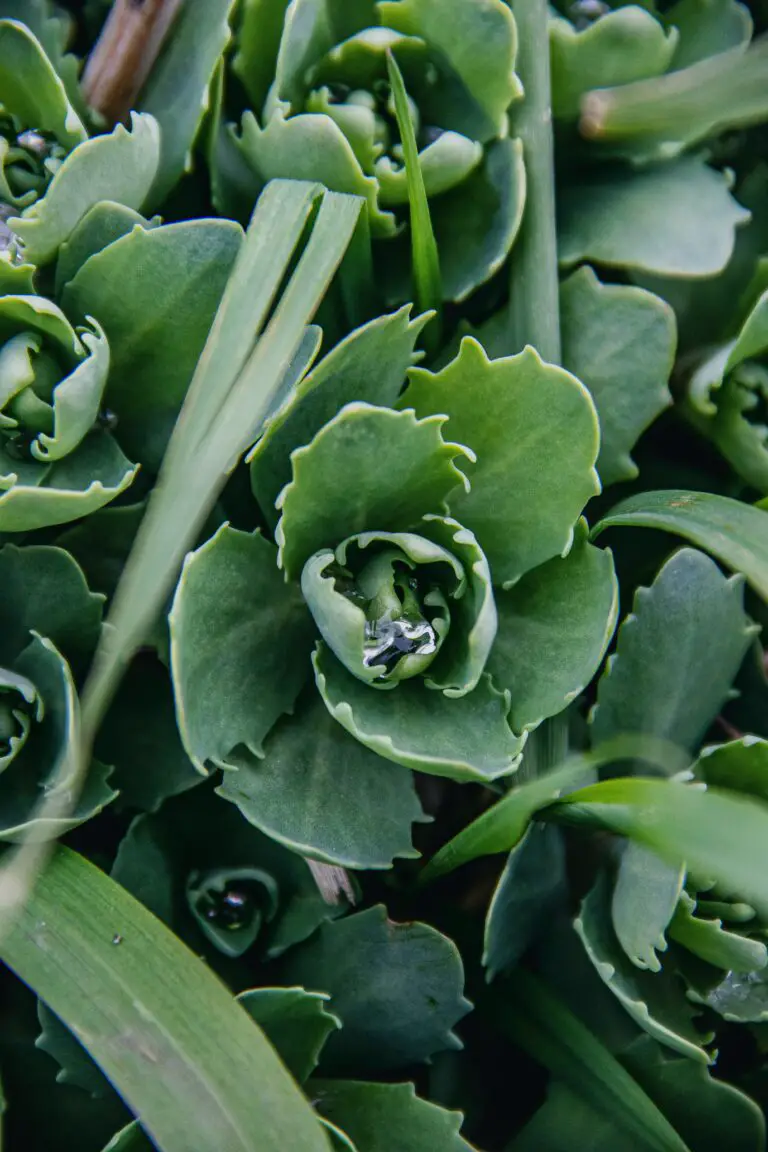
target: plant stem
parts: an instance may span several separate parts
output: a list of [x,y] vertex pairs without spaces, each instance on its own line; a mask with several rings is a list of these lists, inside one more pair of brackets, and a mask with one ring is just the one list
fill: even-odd
[[523,143],[527,184],[526,204],[521,229],[512,255],[510,295],[510,329],[516,352],[528,344],[535,347],[543,359],[558,365],[561,358],[552,122],[547,0],[511,0],[511,7],[517,23],[519,42],[518,72],[524,88],[524,99],[514,118],[514,128]]
[[183,0],[115,0],[98,40],[87,61],[81,84],[84,95],[89,104],[111,124],[126,119],[159,53],[167,34]]

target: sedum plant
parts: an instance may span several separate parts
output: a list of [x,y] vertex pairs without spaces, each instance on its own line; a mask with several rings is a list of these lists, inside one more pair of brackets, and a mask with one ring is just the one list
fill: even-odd
[[0,0],[0,1031],[0,1120],[6,1148],[91,1151],[524,1152],[537,1149],[764,1152],[768,999],[768,682],[763,637],[768,597],[765,442],[766,12],[758,0],[574,0],[184,0],[180,5]]

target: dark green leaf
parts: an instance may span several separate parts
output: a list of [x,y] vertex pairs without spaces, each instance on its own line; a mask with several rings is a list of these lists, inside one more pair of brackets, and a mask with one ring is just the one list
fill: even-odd
[[447,1111],[417,1097],[412,1084],[381,1084],[342,1080],[325,1080],[313,1079],[308,1087],[319,1111],[351,1137],[358,1152],[403,1152],[471,1152],[470,1146],[460,1137],[462,1114]]
[[322,1049],[328,1037],[341,1026],[340,1021],[325,1008],[329,997],[324,993],[308,992],[301,987],[289,988],[261,988],[243,992],[238,997],[238,1001],[259,1026],[280,1056],[282,1061],[299,1083],[304,1083],[317,1066]]

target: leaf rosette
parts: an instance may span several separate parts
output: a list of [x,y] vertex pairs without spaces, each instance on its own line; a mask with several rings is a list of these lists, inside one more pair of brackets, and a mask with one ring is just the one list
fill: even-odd
[[66,814],[44,819],[38,818],[37,807],[44,796],[59,795],[65,800],[74,787],[73,770],[78,711],[77,682],[92,653],[100,628],[103,597],[89,591],[81,570],[69,554],[55,547],[28,545],[23,550],[7,543],[0,551],[0,581],[4,590],[0,607],[0,840],[13,842],[28,836],[39,839],[58,836],[96,814],[117,795],[107,784],[109,769],[94,761],[84,787],[72,807],[66,806]]
[[[220,131],[213,153],[214,194],[225,204],[250,207],[264,184],[273,177],[314,179],[337,191],[359,194],[366,200],[372,235],[392,241],[407,225],[408,183],[393,96],[387,77],[387,57],[391,52],[403,73],[422,175],[440,251],[445,298],[459,301],[495,273],[511,250],[522,214],[525,180],[520,143],[508,137],[508,108],[523,92],[515,74],[516,28],[510,8],[499,0],[478,0],[469,6],[460,0],[402,0],[341,6],[328,0],[248,0],[235,34],[233,103],[238,81],[250,105],[237,132],[232,124]],[[393,260],[392,248],[381,248],[383,275],[405,276],[407,261]],[[406,299],[409,286],[393,279],[387,289],[392,298]]]
[[105,334],[95,320],[76,331],[59,308],[41,296],[0,296],[0,531],[26,531],[74,520],[106,504],[130,484],[136,470],[107,431],[102,400],[110,365],[109,347]]
[[[482,784],[515,772],[529,731],[577,696],[597,668],[614,627],[617,591],[611,554],[589,544],[580,513],[599,486],[594,466],[598,449],[597,417],[588,392],[572,374],[541,361],[533,349],[492,362],[471,337],[464,340],[456,358],[438,373],[411,368],[408,389],[399,396],[424,317],[412,322],[405,308],[355,330],[302,378],[272,417],[250,456],[252,488],[275,537],[238,531],[227,524],[186,560],[170,616],[172,668],[180,733],[188,754],[199,769],[227,768],[219,793],[238,805],[253,825],[300,852],[352,867],[388,867],[394,855],[412,855],[409,824],[421,816],[408,769]],[[361,816],[353,833],[343,815],[353,804]],[[313,667],[315,692],[305,684]]]

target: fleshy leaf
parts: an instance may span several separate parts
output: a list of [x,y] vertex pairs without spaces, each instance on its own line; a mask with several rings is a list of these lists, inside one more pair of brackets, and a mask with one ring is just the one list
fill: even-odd
[[428,925],[417,922],[398,924],[387,919],[385,907],[379,905],[322,927],[307,943],[288,952],[280,967],[280,983],[297,984],[330,993],[330,1011],[342,1021],[342,1029],[330,1036],[321,1055],[320,1071],[337,1075],[353,1070],[355,1075],[401,1068],[426,1060],[440,1050],[460,1047],[451,1028],[471,1007],[462,995],[463,973],[460,955],[451,941]]
[[159,153],[159,128],[153,117],[133,112],[130,132],[120,124],[108,135],[94,137],[79,146],[64,162],[55,175],[43,198],[26,210],[22,217],[14,220],[13,228],[21,243],[25,259],[39,265],[51,261],[64,241],[68,239],[86,212],[101,200],[115,200],[130,208],[140,209],[146,200],[157,169]]
[[133,209],[111,201],[100,201],[85,214],[67,241],[61,245],[56,262],[55,295],[59,299],[68,281],[72,280],[82,266],[90,257],[129,233],[136,226],[147,229],[159,225],[159,216],[149,221]]
[[452,515],[475,534],[490,563],[494,582],[509,586],[537,564],[568,551],[573,539],[573,526],[588,499],[600,490],[594,465],[597,456],[599,436],[596,412],[586,389],[568,372],[544,362],[530,346],[518,355],[491,362],[475,339],[464,337],[457,357],[437,374],[419,368],[410,371],[410,384],[399,405],[414,408],[419,417],[431,412],[448,414],[450,434],[466,444],[477,455],[477,463],[461,462],[471,484],[469,491],[453,493],[448,499]]
[[675,976],[664,971],[653,973],[643,971],[634,966],[622,951],[611,924],[607,878],[603,874],[584,899],[574,925],[590,959],[599,975],[639,1026],[661,1043],[696,1061],[711,1062],[704,1048],[711,1038],[698,1032],[694,1024],[695,1012],[686,998],[683,985]]
[[284,1064],[299,1083],[304,1083],[317,1066],[322,1049],[329,1035],[341,1027],[340,1020],[325,1008],[329,998],[327,994],[307,991],[302,987],[260,988],[242,992],[237,1000],[259,1026],[280,1056]]
[[88,314],[96,316],[108,336],[111,354],[111,369],[105,399],[118,418],[117,436],[128,455],[156,469],[200,355],[243,237],[240,227],[230,221],[197,219],[147,230],[137,227],[87,260],[63,292],[63,309],[78,322]]
[[737,48],[745,48],[750,41],[753,25],[748,8],[737,0],[677,0],[664,14],[664,23],[674,26],[680,34],[672,63],[673,70],[686,67],[717,54]]
[[582,520],[576,528],[575,541],[566,558],[556,557],[529,572],[508,591],[497,591],[498,631],[487,667],[497,686],[508,689],[511,699],[510,723],[516,732],[533,729],[544,719],[558,713],[582,691],[598,669],[614,631],[618,609],[618,587],[611,553],[589,545],[587,524]]
[[447,495],[465,479],[453,462],[454,457],[471,455],[460,444],[446,443],[441,435],[446,416],[432,416],[419,421],[411,410],[399,412],[356,402],[347,405],[305,446],[292,453],[293,479],[282,491],[276,503],[282,515],[276,532],[281,564],[288,578],[297,578],[306,560],[321,548],[333,548],[344,539],[365,530],[402,529],[414,524],[424,513],[441,511]]
[[567,20],[556,19],[550,22],[550,44],[552,79],[552,109],[554,117],[562,119],[575,119],[579,116],[581,98],[589,89],[610,87],[660,75],[668,70],[678,42],[678,33],[674,27],[668,30],[651,13],[633,4],[609,11],[584,28],[577,31]]
[[325,424],[335,416],[344,405],[352,401],[362,401],[383,407],[393,406],[401,389],[407,369],[419,358],[414,345],[429,317],[410,318],[411,306],[407,304],[396,312],[377,318],[352,332],[333,348],[299,383],[281,408],[270,417],[263,434],[250,454],[252,486],[264,514],[274,524],[277,518],[274,511],[274,503],[280,491],[291,479],[290,453],[295,448],[307,444]]
[[741,577],[726,578],[712,560],[694,549],[685,548],[676,552],[663,566],[651,587],[637,589],[632,613],[621,623],[616,650],[598,686],[597,704],[591,719],[594,739],[597,743],[623,733],[638,732],[673,741],[682,747],[694,749],[726,699],[755,630],[743,608],[743,582]]
[[220,766],[227,763],[227,756],[241,743],[261,758],[263,740],[280,716],[291,709],[308,674],[313,631],[312,622],[296,589],[284,582],[277,567],[277,549],[259,534],[242,533],[225,524],[205,545],[187,556],[170,613],[171,657],[179,727],[186,752],[201,772],[208,760]]
[[73,148],[87,139],[87,133],[78,115],[70,103],[63,84],[37,37],[25,24],[15,20],[1,19],[0,27],[0,103],[21,121],[25,127],[50,132],[67,148]]
[[294,851],[349,868],[389,868],[394,858],[418,856],[411,843],[411,823],[425,820],[409,770],[388,763],[351,738],[332,718],[313,692],[298,707],[296,715],[281,721],[267,740],[263,760],[257,762],[237,756],[238,771],[226,774],[217,794],[236,805],[246,819],[266,834]]
[[358,1152],[392,1152],[394,1138],[399,1152],[473,1152],[460,1134],[462,1114],[446,1110],[416,1096],[413,1084],[370,1083],[344,1080],[325,1080],[313,1079],[308,1086],[319,1112],[351,1137]]
[[93,331],[84,330],[79,338],[89,353],[55,388],[52,399],[54,427],[52,436],[41,431],[29,448],[33,457],[42,463],[53,463],[66,457],[82,442],[86,435],[96,425],[109,370],[110,359],[109,348],[104,331],[92,320]]
[[60,1066],[56,1074],[56,1082],[62,1084],[70,1084],[82,1089],[97,1098],[109,1095],[114,1089],[83,1046],[66,1026],[43,1002],[38,1001],[38,1016],[41,1028],[41,1032],[34,1045],[45,1052]]
[[229,21],[234,9],[234,0],[186,0],[174,20],[172,36],[168,36],[141,92],[138,107],[156,118],[160,128],[160,153],[157,171],[151,191],[152,204],[161,203],[185,171],[191,167],[192,147],[209,104],[209,90],[215,70],[229,42],[230,36]]
[[444,66],[446,77],[436,83],[428,99],[419,97],[420,110],[428,121],[445,125],[474,139],[484,142],[506,133],[506,113],[510,103],[521,95],[521,87],[514,71],[517,45],[516,26],[509,8],[499,0],[477,0],[469,7],[460,0],[383,0],[377,7],[382,23],[402,33],[423,38]]
[[671,866],[641,845],[629,841],[622,852],[611,901],[611,913],[613,928],[617,939],[627,956],[636,967],[659,973],[661,966],[656,951],[666,952],[667,946],[665,933],[674,914],[682,889],[685,873],[683,865]]
[[[166,801],[158,813],[135,818],[121,843],[111,875],[197,951],[213,958],[218,954],[236,955],[254,944],[253,953],[269,959],[310,936],[322,921],[346,911],[346,901],[331,906],[325,902],[306,862],[251,826],[232,805],[220,800],[206,782],[185,794]],[[204,897],[214,891],[239,896],[238,903],[227,900],[214,903]],[[239,915],[240,922],[232,926],[233,914]],[[233,947],[226,940],[231,935]]]
[[472,692],[455,699],[427,687],[418,679],[399,683],[391,692],[376,691],[349,673],[322,643],[313,658],[318,689],[330,714],[359,741],[385,759],[419,771],[465,782],[488,782],[513,772],[518,766],[524,740],[514,735],[506,720],[510,698],[494,688],[486,675]]
[[672,401],[667,385],[674,361],[676,342],[675,317],[669,305],[653,294],[636,287],[601,283],[590,267],[582,267],[564,282],[560,292],[562,351],[562,364],[585,384],[594,400],[600,422],[600,452],[597,463],[601,481],[606,485],[636,477],[639,470],[629,454],[640,435]]
[[11,483],[0,494],[0,532],[23,532],[65,523],[85,516],[107,504],[130,486],[137,471],[109,434],[97,429],[90,433],[74,452],[52,466],[13,461],[0,448],[0,471],[4,484]]
[[695,775],[709,785],[745,793],[768,802],[768,741],[750,735],[732,741],[703,749],[694,768]]
[[750,938],[724,927],[721,919],[696,914],[698,902],[684,890],[669,927],[669,934],[671,938],[707,963],[727,971],[748,972],[763,970],[768,963],[768,950],[762,941]]
[[290,0],[244,0],[236,36],[236,50],[232,62],[232,69],[243,85],[254,108],[261,111],[273,78],[285,16]]
[[489,906],[485,924],[483,961],[489,981],[498,973],[514,968],[537,937],[556,909],[566,898],[565,850],[561,831],[552,824],[530,826],[518,844],[512,849]]
[[693,155],[672,162],[636,170],[619,166],[564,184],[559,194],[559,259],[566,268],[584,261],[673,277],[709,277],[721,272],[730,259],[734,247],[736,227],[749,219],[749,213],[731,196],[728,176],[711,168]]
[[592,530],[593,539],[607,528],[617,526],[647,527],[673,533],[708,551],[727,567],[744,575],[747,581],[763,599],[768,600],[768,511],[714,493],[678,490],[640,493],[619,503]]

